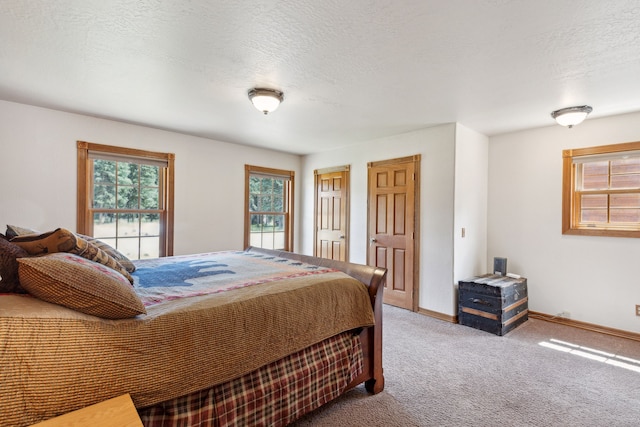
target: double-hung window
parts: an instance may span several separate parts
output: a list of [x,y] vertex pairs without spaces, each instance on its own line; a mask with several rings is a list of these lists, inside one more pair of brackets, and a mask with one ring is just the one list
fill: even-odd
[[567,150],[563,150],[563,234],[572,234],[620,237],[640,237],[640,142]]
[[290,171],[245,165],[245,225],[244,242],[245,248],[249,246],[272,249],[291,251],[293,247],[293,205],[294,171]]
[[89,235],[101,240],[115,248],[131,259],[141,259],[173,255],[173,209],[174,155],[170,153],[159,153],[77,141],[78,161],[78,198],[77,229],[79,233]]

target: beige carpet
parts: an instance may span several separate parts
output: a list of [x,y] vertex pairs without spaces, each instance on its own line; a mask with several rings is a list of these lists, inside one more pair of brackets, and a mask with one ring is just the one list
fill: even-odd
[[360,386],[328,405],[294,423],[294,427],[313,426],[541,426],[640,426],[640,343],[532,319],[502,337],[464,326],[448,323],[404,310],[384,305],[384,350],[385,390],[377,395],[370,395]]

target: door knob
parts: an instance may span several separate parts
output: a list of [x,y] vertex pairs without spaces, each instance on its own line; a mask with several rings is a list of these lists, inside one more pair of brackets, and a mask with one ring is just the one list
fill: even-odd
[[344,239],[345,237],[345,235],[340,235],[339,237],[340,239]]
[[373,237],[371,237],[370,240],[370,244],[372,244],[378,241],[377,240],[377,239]]

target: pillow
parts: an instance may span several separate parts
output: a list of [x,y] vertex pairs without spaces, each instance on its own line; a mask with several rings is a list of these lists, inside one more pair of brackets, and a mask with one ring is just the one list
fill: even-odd
[[24,249],[6,240],[5,236],[0,234],[0,293],[26,293],[26,291],[20,286],[18,272],[18,265],[17,258],[28,257],[29,255]]
[[125,277],[119,273],[103,265],[71,253],[60,252],[39,257],[22,258],[18,259],[19,267],[19,278],[22,285],[30,294],[42,300],[67,307],[88,314],[109,319],[121,319],[130,318],[147,313],[143,304]]
[[102,250],[71,232],[63,228],[59,228],[51,232],[14,237],[10,241],[23,248],[31,255],[40,255],[61,252],[66,252],[76,254],[109,267],[122,274],[133,284],[133,279],[129,272],[112,257]]
[[38,234],[41,232],[39,231],[28,228],[20,227],[12,225],[7,224],[6,236],[10,239],[11,238],[18,236],[32,234]]
[[136,267],[130,259],[125,255],[119,251],[108,244],[96,238],[76,233],[76,237],[77,236],[96,246],[105,252],[112,257],[123,267],[130,273],[132,273],[135,271]]

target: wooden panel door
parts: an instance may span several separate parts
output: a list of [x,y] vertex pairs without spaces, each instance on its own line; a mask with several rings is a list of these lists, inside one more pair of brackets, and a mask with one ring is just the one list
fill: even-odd
[[316,222],[315,226],[316,232],[314,255],[319,257],[343,261],[348,261],[348,192],[349,168],[345,166],[338,169],[315,171],[316,193]]
[[418,188],[419,156],[379,162],[369,163],[368,182],[368,209],[369,213],[368,224],[369,235],[368,258],[369,265],[384,267],[388,269],[384,299],[385,303],[412,310],[417,310],[418,263],[416,238],[418,225]]

